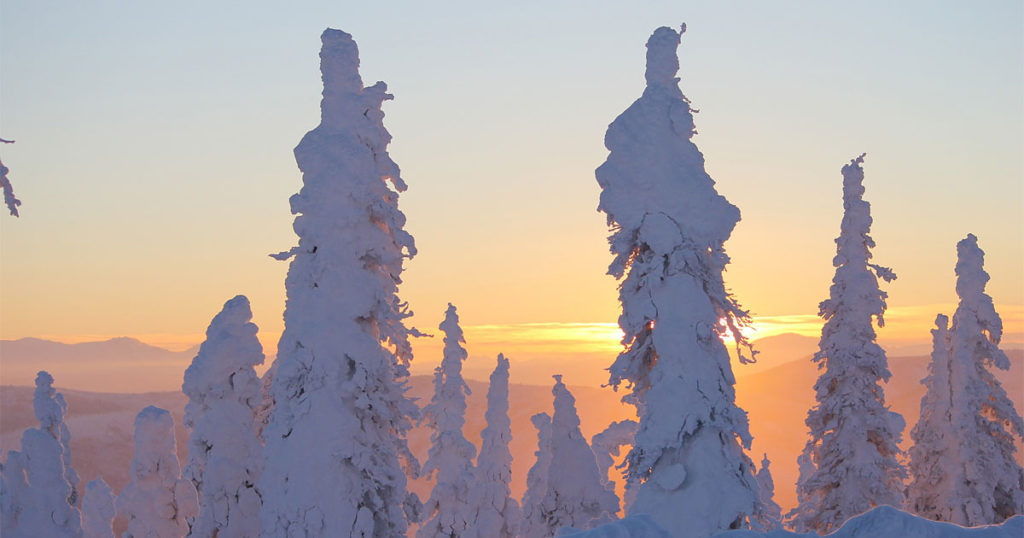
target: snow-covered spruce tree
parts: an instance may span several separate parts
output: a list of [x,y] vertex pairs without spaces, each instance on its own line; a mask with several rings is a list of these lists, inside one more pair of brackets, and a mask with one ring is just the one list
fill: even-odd
[[519,534],[520,538],[548,538],[550,530],[544,519],[541,505],[548,488],[547,480],[552,459],[551,442],[551,416],[546,413],[539,413],[531,416],[531,422],[537,431],[538,439],[538,447],[535,453],[535,462],[528,471],[527,480],[527,487],[522,500]]
[[1013,515],[1024,513],[1024,471],[1015,459],[1014,439],[1024,436],[1024,422],[990,368],[1009,369],[1009,359],[998,346],[1002,335],[1002,322],[993,305],[992,298],[983,292],[990,276],[983,269],[984,253],[977,245],[977,238],[970,234],[957,245],[956,290],[960,300],[951,327],[947,332],[945,316],[939,316],[933,335],[934,348],[919,421],[912,432],[911,469],[913,480],[908,490],[908,508],[923,517],[969,526],[999,523]]
[[470,392],[461,375],[462,362],[469,356],[461,344],[465,342],[455,307],[449,303],[444,319],[439,327],[444,334],[443,358],[434,375],[434,393],[430,402],[422,411],[422,420],[432,429],[430,453],[423,467],[423,475],[436,478],[430,497],[423,509],[424,522],[417,531],[417,538],[457,537],[466,535],[473,525],[473,510],[470,493],[474,483],[473,460],[476,456],[476,448],[464,437],[463,428],[465,423],[466,397]]
[[797,487],[801,502],[787,517],[797,531],[827,533],[837,528],[849,518],[880,505],[901,506],[905,469],[900,461],[902,452],[898,445],[905,425],[903,418],[886,406],[883,389],[879,383],[891,377],[884,350],[877,344],[873,321],[883,326],[887,294],[879,289],[878,278],[891,282],[896,276],[890,269],[870,263],[870,249],[876,245],[869,235],[871,222],[870,205],[864,198],[862,155],[842,167],[844,212],[833,265],[837,267],[828,298],[821,303],[819,315],[825,320],[817,352],[813,358],[822,372],[814,387],[817,404],[809,411],[806,421],[811,436],[803,452],[813,466],[813,472],[801,472]]
[[907,489],[906,507],[911,512],[930,519],[942,520],[944,515],[939,505],[949,505],[955,494],[950,471],[955,468],[960,457],[958,445],[961,441],[953,430],[952,413],[952,388],[950,384],[950,371],[951,367],[949,321],[947,316],[938,313],[935,322],[936,328],[931,330],[933,343],[933,348],[927,376],[922,381],[927,391],[921,400],[919,420],[911,431],[913,443],[909,451],[910,458],[909,469],[911,482]]
[[554,412],[552,416],[550,440],[551,460],[548,468],[547,489],[540,503],[541,517],[547,527],[547,536],[552,536],[562,527],[585,529],[616,520],[619,509],[618,499],[612,491],[606,490],[603,486],[595,456],[589,444],[582,434],[574,398],[563,383],[560,375],[556,375],[552,392],[554,397]]
[[602,189],[599,210],[605,212],[613,232],[609,239],[614,258],[608,273],[620,279],[621,324],[626,349],[610,367],[612,387],[626,382],[632,390],[623,400],[637,406],[640,426],[627,460],[627,487],[637,492],[628,514],[647,514],[672,533],[702,538],[720,530],[745,527],[758,509],[757,485],[753,473],[754,464],[742,449],[751,443],[746,414],[735,403],[734,378],[722,335],[732,333],[739,346],[746,343],[738,329],[750,319],[724,287],[722,274],[728,261],[723,246],[740,217],[739,210],[715,191],[714,182],[705,171],[703,156],[691,140],[695,133],[691,105],[679,89],[677,49],[681,34],[665,26],[656,30],[647,43],[646,88],[641,96],[609,126],[604,142],[611,153],[595,174]]
[[605,429],[592,437],[591,444],[599,469],[602,485],[609,491],[615,492],[615,482],[608,478],[609,471],[615,462],[615,457],[619,457],[621,447],[633,445],[635,436],[638,430],[639,424],[635,421],[629,419],[612,423]]
[[114,538],[112,525],[116,512],[114,502],[114,494],[110,488],[100,476],[86,484],[82,504],[82,516],[83,538]]
[[123,538],[179,538],[188,534],[189,528],[187,520],[195,517],[198,512],[198,497],[193,483],[181,477],[180,464],[177,458],[173,416],[167,410],[149,405],[139,413],[134,422],[134,441],[135,447],[130,469],[130,482],[117,498],[116,503],[118,515],[127,519],[127,528]]
[[756,479],[759,487],[759,495],[764,508],[759,521],[762,528],[769,531],[780,527],[782,518],[781,507],[774,501],[774,482],[770,470],[770,461],[765,452],[760,467],[756,475]]
[[509,360],[499,353],[496,367],[490,376],[485,417],[487,425],[481,433],[482,441],[474,472],[475,481],[470,492],[470,497],[473,523],[463,536],[482,538],[511,538],[517,534],[520,512],[518,502],[512,498],[510,489],[512,458],[509,446],[511,439],[511,421],[509,415]]
[[407,493],[406,472],[416,476],[419,466],[407,447],[406,434],[419,410],[405,394],[411,350],[408,338],[416,333],[403,323],[410,314],[396,295],[404,259],[415,254],[413,239],[403,228],[406,219],[398,208],[398,192],[407,189],[386,149],[391,138],[383,124],[382,102],[391,98],[382,82],[364,88],[358,70],[358,49],[350,34],[329,28],[322,34],[321,68],[324,85],[320,125],[306,134],[294,152],[303,176],[303,188],[290,199],[299,245],[274,257],[292,260],[286,281],[287,301],[272,388],[274,408],[264,433],[265,465],[259,488],[263,496],[262,529],[263,536],[398,536],[407,532],[407,515],[419,501]]
[[78,478],[70,463],[70,434],[64,419],[68,407],[62,395],[52,388],[53,378],[46,371],[40,371],[37,376],[33,401],[34,413],[40,424],[38,428],[29,428],[24,431],[21,443],[22,450],[9,452],[3,469],[4,481],[0,507],[4,511],[1,531],[5,537],[68,536],[80,536],[82,532],[79,507]]
[[264,362],[262,347],[256,335],[259,328],[251,321],[252,315],[248,298],[240,295],[226,302],[221,312],[215,316],[206,332],[206,339],[184,375],[182,390],[189,398],[184,417],[185,426],[190,429],[187,462],[182,474],[195,485],[199,496],[199,514],[191,524],[191,536],[228,538],[233,537],[245,538],[259,536],[260,495],[255,488],[262,470],[262,447],[254,427],[255,410],[261,402],[260,381],[253,367]]

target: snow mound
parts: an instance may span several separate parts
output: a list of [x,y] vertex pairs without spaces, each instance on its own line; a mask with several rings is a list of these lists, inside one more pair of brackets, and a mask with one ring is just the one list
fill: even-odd
[[[1007,520],[1000,525],[967,528],[949,523],[927,520],[888,506],[882,506],[852,518],[836,531],[825,536],[829,538],[867,538],[888,537],[911,538],[1019,538],[1024,535],[1024,516],[1019,515]],[[629,516],[621,520],[586,531],[561,531],[559,537],[586,538],[658,538],[671,535],[646,516]],[[764,533],[744,530],[732,530],[717,534],[712,538],[820,538],[816,532],[798,533],[779,530]]]

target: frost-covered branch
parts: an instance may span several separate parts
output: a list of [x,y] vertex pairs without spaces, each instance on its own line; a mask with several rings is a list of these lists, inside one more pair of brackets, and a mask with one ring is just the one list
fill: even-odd
[[[21,206],[21,201],[15,197],[12,185],[8,177],[9,169],[0,160],[0,186],[3,192],[4,202],[11,215],[18,217],[19,215],[18,206]],[[13,144],[15,140],[7,140],[0,138],[0,143]]]

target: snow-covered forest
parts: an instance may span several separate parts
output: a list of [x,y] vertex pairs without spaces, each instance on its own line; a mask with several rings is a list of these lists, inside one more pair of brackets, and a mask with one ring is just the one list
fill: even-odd
[[[727,243],[742,212],[719,192],[694,141],[696,109],[680,88],[678,51],[687,28],[658,27],[646,42],[646,89],[610,123],[604,138],[608,159],[595,165],[611,257],[607,270],[618,282],[622,352],[599,367],[608,371],[607,388],[635,409],[635,420],[615,421],[589,440],[582,432],[577,398],[559,375],[551,381],[551,412],[532,415],[536,442],[523,496],[512,495],[510,360],[499,354],[487,386],[484,429],[467,432],[467,399],[472,392],[462,373],[468,345],[454,304],[432,335],[409,325],[410,307],[399,291],[405,262],[418,253],[398,202],[407,185],[387,148],[393,136],[385,126],[386,83],[363,84],[356,41],[346,32],[327,28],[321,36],[320,64],[323,84],[320,121],[294,149],[303,184],[290,201],[298,244],[272,257],[288,264],[283,332],[274,362],[261,378],[256,371],[266,360],[247,297],[232,297],[210,321],[203,343],[182,378],[188,457],[179,461],[173,414],[150,404],[134,420],[134,449],[127,486],[116,492],[100,477],[80,477],[72,465],[67,403],[47,371],[38,372],[32,404],[38,425],[24,430],[20,449],[4,453],[0,470],[0,534],[6,537],[109,537],[119,531],[123,537],[547,537],[554,536],[707,538],[713,536],[1024,536],[1024,476],[1016,446],[1024,437],[1024,420],[994,372],[1011,367],[1001,343],[1004,326],[986,287],[984,239],[969,233],[955,246],[957,311],[938,314],[919,421],[911,425],[886,402],[885,384],[893,374],[874,328],[884,326],[888,295],[883,288],[899,271],[874,263],[871,214],[869,166],[857,147],[832,179],[844,215],[838,225],[832,285],[819,307],[824,324],[813,361],[818,370],[814,406],[806,410],[806,446],[798,458],[797,506],[785,514],[777,501],[769,457],[753,453],[749,414],[738,404],[730,346],[744,363],[757,361],[757,350],[743,334],[751,316],[726,284]],[[415,359],[436,363],[429,402],[410,398],[410,365]],[[414,357],[410,341],[427,336],[443,340],[442,357]],[[419,455],[410,448],[409,433],[417,426],[430,429],[430,450]],[[0,175],[11,214],[18,215],[6,168],[0,163]],[[431,484],[424,498],[411,491],[415,479]]]

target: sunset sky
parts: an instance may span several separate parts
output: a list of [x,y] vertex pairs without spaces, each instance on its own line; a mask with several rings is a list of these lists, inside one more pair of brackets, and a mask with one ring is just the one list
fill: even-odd
[[[264,345],[273,353],[282,325],[286,264],[266,256],[295,244],[287,198],[302,186],[291,148],[319,122],[319,35],[328,25],[351,33],[360,45],[363,82],[386,81],[396,100],[385,105],[385,123],[394,138],[389,150],[411,188],[399,199],[420,254],[407,264],[401,294],[416,313],[411,323],[434,333],[449,300],[458,306],[471,355],[503,349],[514,358],[581,354],[611,361],[618,349],[616,282],[607,275],[606,219],[596,211],[599,189],[592,172],[605,159],[604,130],[643,91],[644,42],[656,26],[688,24],[680,49],[682,89],[699,111],[695,140],[719,189],[744,215],[726,248],[732,259],[725,279],[765,335],[787,332],[817,335],[817,303],[827,296],[842,209],[840,167],[865,151],[866,198],[872,205],[875,262],[893,267],[900,279],[888,285],[890,312],[882,342],[925,342],[935,313],[953,311],[955,244],[969,232],[978,236],[992,278],[988,289],[1006,323],[1009,345],[1024,344],[1024,13],[1021,2],[742,2],[305,2],[300,8],[276,2],[123,2],[53,3],[0,0],[0,137],[18,141],[0,149],[22,207],[21,219],[0,215],[0,338],[43,337],[70,343],[128,335],[175,350],[195,345],[222,303],[238,293],[249,295]],[[432,354],[416,359],[432,367],[440,357]]]

